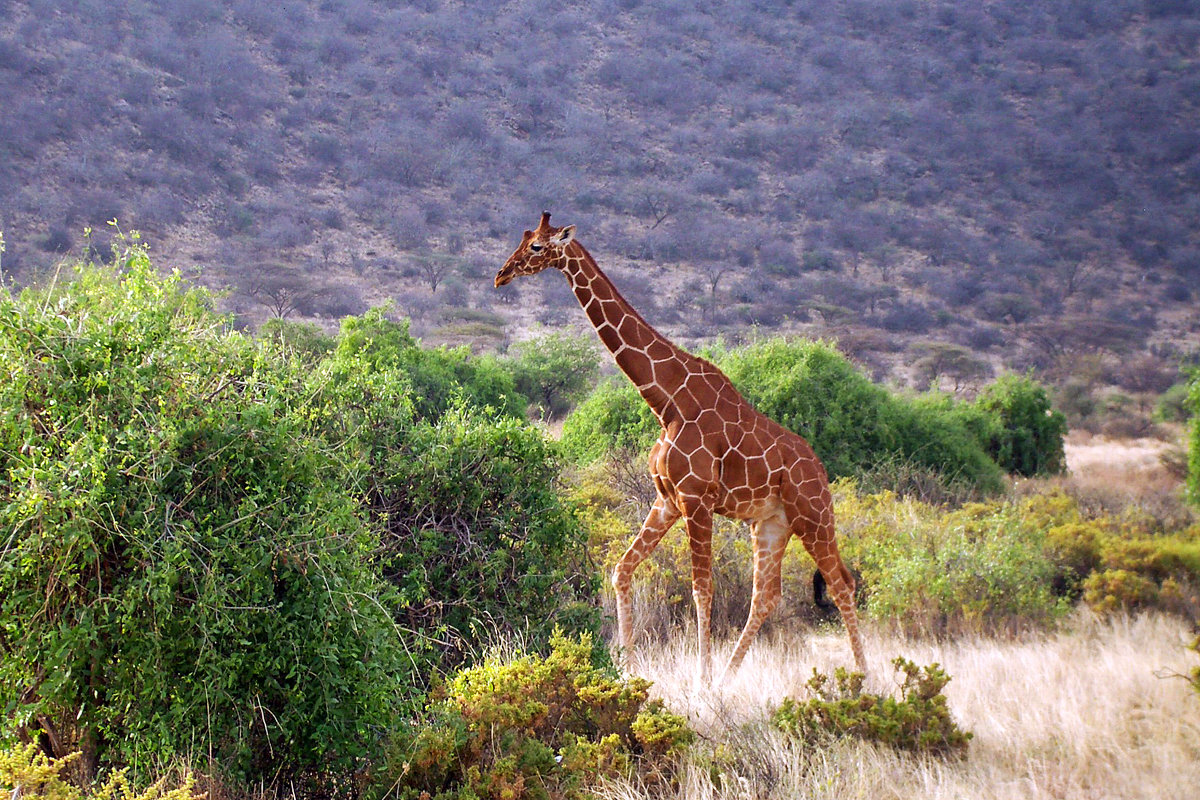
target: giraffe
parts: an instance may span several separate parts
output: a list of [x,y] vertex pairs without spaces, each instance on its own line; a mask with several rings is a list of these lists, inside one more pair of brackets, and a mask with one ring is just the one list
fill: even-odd
[[689,542],[698,639],[700,682],[711,684],[712,521],[714,513],[750,523],[754,550],[753,592],[750,613],[726,666],[725,676],[733,676],[763,623],[781,600],[781,562],[790,537],[797,536],[814,560],[843,619],[858,668],[866,671],[854,603],[855,581],[839,555],[835,539],[832,501],[825,468],[806,441],[754,409],[715,365],[676,346],[647,323],[622,296],[576,237],[575,226],[552,227],[545,211],[536,230],[525,230],[521,243],[494,277],[496,288],[551,267],[562,271],[600,339],[657,417],[663,429],[649,456],[649,470],[657,495],[641,529],[616,566],[611,580],[616,594],[620,657],[627,660],[633,646],[631,581],[633,573],[678,519],[684,518]]

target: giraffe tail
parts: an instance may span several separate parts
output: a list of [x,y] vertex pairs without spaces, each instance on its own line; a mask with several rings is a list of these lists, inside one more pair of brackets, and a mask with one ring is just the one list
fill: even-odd
[[[836,606],[831,600],[827,592],[827,583],[819,568],[814,568],[812,579],[813,601],[816,606],[825,611],[836,610]],[[843,564],[839,566],[845,579],[850,586],[856,586],[856,593],[861,590],[861,578],[856,571],[851,570]]]

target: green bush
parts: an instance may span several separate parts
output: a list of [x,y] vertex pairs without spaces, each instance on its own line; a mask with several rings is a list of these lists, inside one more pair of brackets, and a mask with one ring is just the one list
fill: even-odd
[[1067,428],[1064,414],[1052,408],[1047,390],[1028,376],[1008,375],[1000,378],[984,390],[973,404],[974,408],[991,418],[992,423],[983,433],[986,450],[997,464],[1008,473],[1026,477],[1062,473],[1066,467],[1064,443]]
[[823,460],[831,477],[845,477],[869,468],[878,460],[898,452],[893,408],[886,391],[865,377],[831,345],[821,342],[792,342],[773,338],[725,353],[719,360],[723,369],[743,394],[763,413],[804,437]]
[[1045,547],[1047,555],[1056,566],[1055,588],[1057,593],[1073,599],[1080,597],[1083,591],[1083,581],[1101,566],[1100,548],[1107,534],[1095,521],[1074,520],[1051,526],[1046,531]]
[[584,798],[603,778],[638,773],[646,784],[670,779],[677,757],[695,738],[684,720],[648,698],[649,682],[638,678],[622,680],[590,663],[594,643],[586,635],[574,640],[555,634],[548,656],[495,657],[455,674],[436,694],[425,715],[393,739],[386,768],[375,784],[389,788],[389,797],[442,800],[477,798]]
[[467,348],[424,348],[410,335],[408,320],[392,321],[386,318],[386,309],[376,308],[361,316],[343,318],[333,357],[336,361],[352,361],[371,371],[389,371],[402,376],[411,392],[415,411],[420,417],[435,418],[457,402],[466,402],[478,408],[489,407],[515,418],[524,418],[524,401],[515,387],[512,373],[494,358],[473,358]]
[[1120,610],[1135,611],[1149,607],[1158,597],[1158,587],[1151,579],[1132,571],[1118,568],[1099,571],[1090,574],[1083,582],[1083,596],[1086,603],[1095,610],[1104,613]]
[[1185,380],[1174,384],[1160,395],[1154,406],[1153,419],[1158,422],[1175,423],[1186,423],[1188,419],[1188,394],[1189,386]]
[[194,793],[194,782],[189,776],[181,786],[167,790],[165,779],[161,779],[141,792],[136,792],[131,785],[124,770],[116,771],[99,787],[85,793],[64,779],[64,771],[83,756],[78,751],[57,759],[51,759],[41,752],[35,743],[22,748],[14,748],[0,752],[0,790],[5,798],[32,800],[203,800],[204,795]]
[[558,333],[552,333],[513,345],[507,362],[513,374],[517,390],[539,409],[540,415],[546,419],[556,419],[561,417],[593,388],[599,376],[599,364],[593,336],[584,337]]
[[919,667],[904,658],[897,658],[891,663],[905,676],[900,688],[901,699],[862,693],[863,675],[837,668],[832,683],[828,676],[816,672],[807,684],[814,697],[802,703],[788,697],[772,716],[773,724],[782,731],[812,746],[829,737],[854,737],[903,750],[942,756],[965,756],[972,734],[959,728],[951,716],[942,690],[950,679],[937,664]]
[[893,623],[912,635],[935,635],[1010,631],[1049,625],[1067,612],[1069,603],[1055,592],[1056,565],[1046,554],[1044,530],[1027,524],[1019,508],[1008,502],[973,503],[951,512],[908,499],[901,499],[889,492],[865,496],[857,494],[850,483],[835,484],[835,509],[839,522],[843,555],[862,573],[862,593],[870,616]]
[[0,552],[0,699],[8,731],[43,732],[61,748],[80,748],[92,769],[100,759],[143,766],[206,751],[233,775],[286,776],[320,771],[335,782],[356,771],[418,682],[387,611],[394,593],[370,569],[374,541],[357,498],[346,490],[344,470],[324,438],[315,434],[302,368],[227,328],[204,293],[156,276],[143,250],[135,246],[120,256],[117,269],[82,267],[75,280],[15,297],[0,291],[0,529],[5,531]]
[[558,468],[550,445],[538,431],[510,417],[488,417],[460,407],[449,410],[438,421],[420,420],[386,456],[369,501],[381,528],[380,569],[399,590],[401,619],[406,626],[439,633],[442,664],[453,664],[476,642],[516,632],[534,645],[545,643],[556,626],[572,632],[597,630],[600,621],[593,599],[598,588],[593,568],[586,560],[586,534],[557,490]]
[[258,329],[259,338],[271,341],[277,345],[280,350],[291,354],[308,364],[315,364],[330,353],[336,345],[334,337],[328,336],[318,325],[311,323],[292,322],[279,318],[273,318],[264,322]]
[[[330,440],[336,442],[378,532],[377,569],[399,592],[394,616],[401,627],[437,641],[437,650],[427,654],[439,670],[455,666],[482,641],[508,635],[527,637],[531,644],[545,643],[555,623],[570,632],[595,630],[600,622],[595,602],[596,580],[586,557],[585,536],[570,507],[558,496],[558,459],[541,433],[512,415],[524,402],[510,388],[507,374],[494,362],[459,361],[460,351],[418,349],[402,324],[388,322],[376,311],[345,322],[335,351],[312,373],[309,390]],[[495,402],[490,411],[471,404],[489,399]]]
[[639,455],[648,451],[661,432],[661,426],[649,407],[630,383],[623,379],[603,382],[564,420],[561,445],[566,456],[577,463],[589,464],[612,453],[634,453]]

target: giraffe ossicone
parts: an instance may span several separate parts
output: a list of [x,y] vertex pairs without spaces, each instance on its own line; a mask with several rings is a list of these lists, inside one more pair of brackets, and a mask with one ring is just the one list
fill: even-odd
[[614,569],[612,580],[617,600],[618,642],[623,658],[632,651],[632,581],[634,570],[651,553],[674,523],[684,518],[690,545],[694,604],[696,609],[701,681],[711,682],[712,522],[714,513],[751,523],[754,552],[753,592],[749,616],[726,666],[726,677],[735,673],[761,626],[780,601],[782,558],[792,536],[798,537],[814,560],[843,619],[859,671],[866,671],[854,600],[855,580],[839,555],[834,533],[833,505],[825,468],[804,439],[755,410],[716,366],[677,347],[648,324],[621,295],[575,236],[575,226],[552,227],[549,212],[543,212],[538,228],[525,231],[521,243],[495,276],[495,287],[551,267],[563,272],[598,336],[657,417],[663,429],[650,454],[649,470],[657,495],[641,529]]

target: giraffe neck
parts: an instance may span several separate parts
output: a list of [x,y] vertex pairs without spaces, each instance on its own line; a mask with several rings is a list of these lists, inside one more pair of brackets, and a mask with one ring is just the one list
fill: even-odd
[[678,413],[674,395],[700,360],[679,348],[649,325],[623,297],[581,244],[575,241],[568,247],[566,263],[562,269],[583,309],[604,345],[612,354],[618,366],[632,382],[664,427]]

